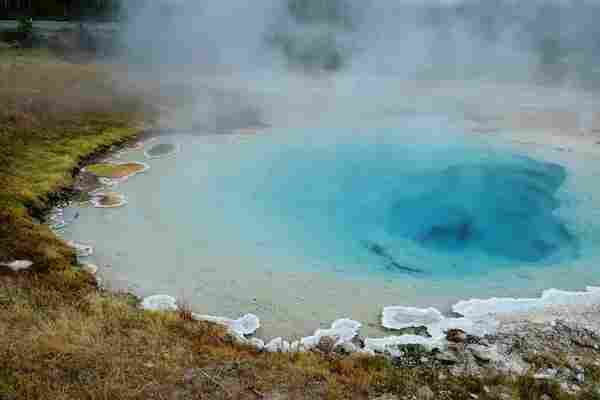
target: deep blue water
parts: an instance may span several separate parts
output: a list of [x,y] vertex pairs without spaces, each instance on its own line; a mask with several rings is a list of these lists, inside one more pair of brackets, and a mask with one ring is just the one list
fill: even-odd
[[389,215],[388,229],[391,234],[404,236],[436,251],[457,252],[466,251],[470,248],[477,248],[491,255],[519,262],[534,262],[541,261],[563,250],[574,256],[578,241],[567,229],[562,220],[553,213],[561,205],[556,193],[566,176],[564,168],[558,165],[540,162],[524,157],[508,157],[504,160],[493,159],[470,163],[459,163],[440,170],[405,179],[405,188],[397,193]]
[[[303,254],[331,265],[343,265],[351,273],[371,273],[378,272],[436,276],[478,273],[492,268],[529,263],[550,264],[577,256],[578,240],[556,213],[561,204],[557,193],[568,174],[562,166],[506,152],[493,151],[485,147],[439,138],[433,144],[419,135],[419,128],[414,126],[407,130],[383,128],[368,132],[327,129],[307,135],[298,133],[294,140],[279,141],[268,138],[258,138],[247,146],[253,150],[243,152],[240,170],[253,172],[239,176],[223,177],[222,185],[237,187],[239,198],[248,214],[261,217],[254,222],[277,232],[274,241],[265,240],[263,246],[289,246],[289,252],[299,251]],[[246,231],[251,223],[240,221]]]

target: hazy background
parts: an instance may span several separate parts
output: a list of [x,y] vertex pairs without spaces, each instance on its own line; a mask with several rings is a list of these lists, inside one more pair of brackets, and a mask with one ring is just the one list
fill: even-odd
[[560,79],[570,74],[582,79],[595,79],[600,45],[600,26],[596,20],[600,15],[600,3],[588,0],[530,0],[526,2],[513,0],[418,1],[348,0],[266,0],[251,4],[244,1],[221,2],[214,0],[160,0],[137,4],[134,9],[128,10],[129,20],[125,37],[129,48],[141,61],[164,64],[189,63],[205,66],[235,67],[239,69],[280,65],[333,71],[348,68],[368,71],[410,74],[434,69],[439,76],[460,76],[466,74],[504,75],[506,64],[514,64],[511,72],[518,78],[528,77],[539,68],[556,67],[553,78]]
[[[150,70],[171,87],[183,86],[194,93],[196,107],[181,113],[180,120],[195,119],[194,126],[222,130],[263,121],[305,107],[322,108],[349,96],[371,98],[383,95],[377,87],[388,90],[388,82],[411,81],[481,81],[557,87],[589,92],[595,90],[600,82],[600,2],[590,0],[468,0],[462,1],[418,0],[262,0],[258,2],[203,0],[160,0],[149,2],[135,2],[135,7],[126,10],[127,21],[123,39],[132,71]],[[291,102],[287,110],[281,104]]]

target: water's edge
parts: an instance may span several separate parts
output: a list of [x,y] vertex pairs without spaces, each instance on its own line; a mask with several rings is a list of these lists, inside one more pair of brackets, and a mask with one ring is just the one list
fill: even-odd
[[[382,311],[381,324],[385,329],[396,330],[414,326],[425,326],[431,334],[430,338],[412,335],[388,336],[381,338],[366,338],[363,351],[369,353],[378,352],[395,345],[412,343],[435,347],[441,346],[444,339],[444,331],[454,328],[461,329],[470,334],[480,336],[494,332],[498,325],[497,319],[498,315],[519,314],[535,311],[542,311],[548,307],[571,306],[575,305],[583,307],[600,304],[600,287],[587,287],[585,291],[566,291],[555,289],[545,290],[539,298],[495,298],[462,300],[452,305],[452,311],[461,315],[460,317],[447,317],[434,308],[418,308],[398,306],[384,307]],[[317,344],[320,337],[329,335],[354,338],[362,325],[360,322],[344,318],[334,321],[330,329],[318,330],[312,335],[291,343],[277,337],[266,344],[261,340],[254,340],[247,342],[258,347],[279,351],[309,349]],[[237,320],[222,317],[204,316],[193,314],[198,319],[224,324],[243,341],[246,335],[252,335],[260,325],[258,318],[249,314]],[[160,136],[160,132],[151,132],[145,131],[135,138],[89,157],[79,165],[84,165],[111,157],[127,148],[130,144]],[[147,300],[158,296],[151,296],[141,299],[148,309],[163,310],[173,310],[177,307],[175,298],[167,295],[157,295],[163,299],[157,303]],[[63,192],[65,196],[56,196],[62,199],[73,197],[77,192],[72,188],[65,188]],[[100,282],[100,287],[104,290],[121,291],[125,288],[111,288],[112,282],[108,281],[106,285]],[[127,292],[137,297],[143,297],[128,287]]]

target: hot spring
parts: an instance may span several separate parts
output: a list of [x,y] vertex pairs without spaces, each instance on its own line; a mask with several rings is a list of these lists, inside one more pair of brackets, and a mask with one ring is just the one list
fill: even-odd
[[[552,146],[526,146],[516,143],[511,132],[483,135],[469,133],[452,117],[405,111],[369,118],[334,119],[300,127],[274,125],[255,134],[213,135],[197,132],[160,136],[155,143],[177,143],[178,152],[168,157],[148,160],[152,169],[117,186],[128,199],[128,206],[111,210],[74,205],[68,212],[79,212],[79,218],[64,231],[63,236],[95,245],[94,259],[112,286],[123,282],[144,295],[166,293],[182,299],[204,314],[236,316],[248,311],[260,316],[264,335],[301,335],[342,316],[368,323],[374,331],[382,305],[436,306],[445,311],[457,299],[500,296],[537,296],[545,288],[580,289],[600,282],[600,261],[599,194],[594,188],[600,165],[593,156],[566,151]],[[142,150],[126,153],[126,160],[145,160]]]

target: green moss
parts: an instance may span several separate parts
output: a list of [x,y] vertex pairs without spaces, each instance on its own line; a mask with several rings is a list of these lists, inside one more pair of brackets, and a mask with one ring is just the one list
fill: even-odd
[[138,163],[124,163],[120,164],[104,163],[98,163],[86,166],[86,171],[90,172],[94,174],[99,177],[113,178],[113,179],[126,177],[142,171],[145,169],[145,165]]
[[583,390],[581,394],[578,396],[578,400],[600,400],[600,391],[595,388],[590,388],[592,389],[587,389]]
[[567,355],[562,353],[558,354],[554,353],[530,353],[524,356],[524,360],[529,363],[534,371],[542,369],[557,368],[568,368]]
[[595,385],[600,388],[600,365],[596,364],[584,364],[583,367],[585,371],[585,376],[586,380],[587,380]]

